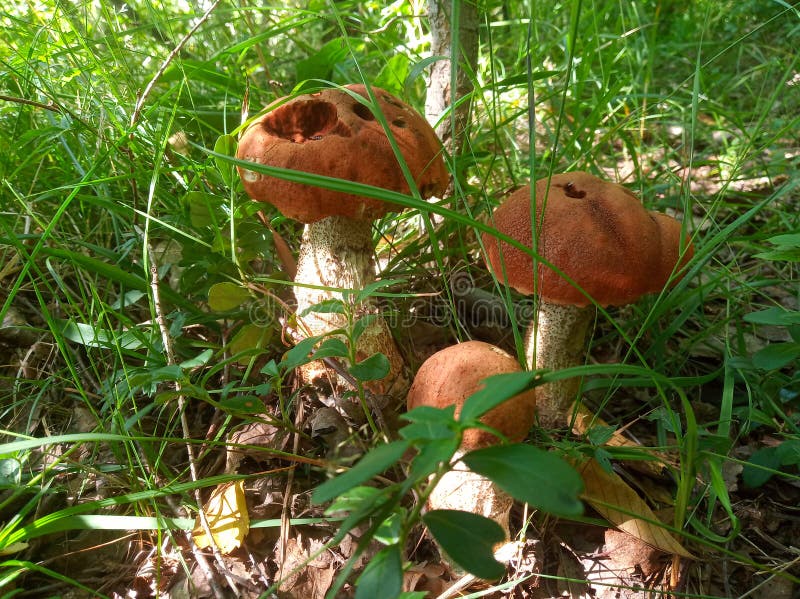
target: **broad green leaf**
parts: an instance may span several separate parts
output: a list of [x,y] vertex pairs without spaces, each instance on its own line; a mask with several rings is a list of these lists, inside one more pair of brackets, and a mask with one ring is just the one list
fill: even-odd
[[370,479],[398,462],[411,444],[407,441],[396,441],[384,445],[380,445],[364,455],[358,463],[346,472],[322,484],[312,493],[312,501],[317,504],[324,503],[338,496],[352,488]]
[[213,350],[209,349],[206,349],[195,357],[184,361],[180,363],[181,369],[186,370],[192,369],[197,367],[204,366],[210,360],[213,355]]
[[400,429],[399,433],[402,438],[417,441],[422,440],[426,441],[429,440],[450,439],[458,436],[452,424],[452,421],[442,420],[444,421],[427,421],[412,423]]
[[218,225],[219,221],[223,216],[221,209],[224,199],[215,195],[199,191],[190,191],[184,196],[182,201],[185,207],[188,209],[190,221],[195,228],[212,227]]
[[456,435],[448,439],[439,439],[429,441],[421,445],[417,454],[412,460],[411,467],[406,480],[406,486],[409,487],[426,478],[437,470],[440,464],[445,461],[449,461],[453,456],[458,448],[460,440]]
[[228,413],[241,415],[244,414],[256,414],[263,413],[264,409],[264,404],[258,397],[250,395],[237,395],[225,399],[219,402],[219,408]]
[[[235,156],[237,144],[235,137],[228,134],[223,134],[218,137],[214,146],[214,151],[220,154],[231,156]],[[235,175],[235,169],[229,162],[218,159],[215,159],[216,165],[226,185],[231,185]]]
[[387,62],[373,80],[372,84],[396,95],[402,95],[404,88],[404,84],[408,75],[410,61],[406,54],[402,53],[397,53],[390,57]]
[[771,479],[773,475],[777,474],[781,466],[781,458],[778,451],[778,447],[767,447],[755,451],[750,457],[742,472],[742,479],[744,484],[748,487],[753,488],[757,488],[761,486]]
[[346,311],[345,306],[342,300],[334,298],[328,299],[310,306],[302,311],[299,316],[302,317],[310,313],[329,313],[344,314]]
[[361,336],[379,317],[375,314],[369,314],[360,318],[353,323],[352,336],[353,342],[357,342]]
[[778,446],[777,451],[782,466],[796,465],[800,464],[800,439],[787,439]]
[[377,353],[353,365],[349,369],[350,374],[360,381],[366,381],[379,380],[385,378],[389,373],[391,366],[387,357],[381,353]]
[[310,355],[314,347],[319,341],[320,337],[314,336],[302,340],[285,353],[281,361],[280,366],[284,371],[290,371],[298,367],[314,360]]
[[537,375],[535,372],[518,372],[491,376],[484,380],[484,387],[466,399],[459,416],[459,422],[468,422],[479,418],[493,408],[510,398],[531,387]]
[[423,515],[423,521],[441,547],[454,562],[475,576],[488,580],[499,579],[505,572],[505,567],[493,558],[494,545],[505,541],[505,533],[499,524],[487,518],[467,512],[454,510],[432,510]]
[[252,324],[246,324],[234,335],[229,344],[229,348],[232,354],[237,357],[237,362],[241,365],[246,366],[250,361],[252,356],[260,350],[265,348],[272,338],[274,330],[270,328],[265,328]]
[[800,358],[800,343],[794,342],[786,342],[784,343],[774,343],[767,346],[753,354],[752,359],[753,364],[758,368],[766,370],[775,370],[783,367]]
[[343,512],[349,513],[342,521],[334,538],[335,543],[341,541],[351,529],[382,508],[391,499],[393,495],[375,487],[357,486],[346,491],[337,497],[325,511],[326,516]]
[[455,406],[451,405],[444,408],[436,408],[429,406],[420,406],[415,408],[410,411],[400,415],[401,419],[407,420],[413,423],[449,423],[454,421]]
[[397,512],[391,514],[388,518],[383,521],[374,534],[374,539],[383,544],[389,546],[400,542],[402,533],[404,520],[407,515],[405,508],[400,507]]
[[800,324],[800,311],[792,311],[777,307],[772,307],[767,309],[751,313],[745,314],[743,318],[746,322],[750,322],[756,324],[772,325],[777,326],[786,326],[794,324]]
[[371,282],[358,291],[355,298],[355,303],[361,303],[373,295],[380,289],[390,286],[398,285],[403,283],[404,279],[383,279]]
[[53,319],[53,324],[60,327],[60,332],[66,339],[87,347],[108,348],[117,348],[129,350],[137,350],[145,347],[139,332],[132,330],[121,332],[112,331],[89,324],[75,322],[71,320]]
[[314,352],[313,359],[317,360],[330,357],[345,358],[349,356],[349,351],[347,346],[341,339],[334,337],[329,337],[323,341],[320,345]]
[[240,285],[227,281],[214,284],[209,290],[208,299],[209,306],[213,311],[224,312],[238,308],[244,302],[250,299],[250,295],[246,288]]
[[392,599],[398,597],[402,591],[403,574],[402,569],[402,557],[399,545],[395,544],[383,548],[373,557],[357,580],[356,591],[355,595],[356,599],[372,599],[381,598]]
[[760,259],[774,261],[800,262],[800,248],[790,248],[782,249],[778,248],[754,254],[754,257]]
[[553,453],[524,444],[512,444],[484,448],[467,453],[462,459],[471,470],[489,478],[505,491],[514,497],[546,512],[569,517],[579,516],[583,511],[583,505],[579,498],[583,488],[583,483],[579,473],[565,461]]
[[333,68],[336,64],[344,60],[347,55],[347,45],[342,38],[336,38],[326,43],[318,52],[305,59],[297,61],[295,64],[298,82],[313,79],[329,79]]

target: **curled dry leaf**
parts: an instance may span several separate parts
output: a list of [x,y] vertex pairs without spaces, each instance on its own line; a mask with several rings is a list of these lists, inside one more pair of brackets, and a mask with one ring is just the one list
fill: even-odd
[[247,509],[243,485],[243,480],[219,484],[203,507],[213,539],[206,535],[198,514],[192,534],[198,548],[203,549],[211,546],[213,542],[223,554],[228,554],[240,546],[249,529],[249,515]]
[[[669,531],[657,524],[658,518],[649,507],[625,481],[613,472],[609,473],[593,458],[577,467],[583,478],[585,487],[583,498],[599,513],[620,530],[663,552],[691,559],[697,559],[675,539]],[[640,515],[640,519],[630,514]]]

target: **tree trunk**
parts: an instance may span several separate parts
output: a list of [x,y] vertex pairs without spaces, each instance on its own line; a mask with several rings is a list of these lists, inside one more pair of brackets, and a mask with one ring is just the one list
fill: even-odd
[[[436,61],[431,65],[426,99],[425,114],[428,121],[432,125],[447,151],[452,155],[458,154],[462,148],[465,131],[469,120],[470,104],[468,100],[457,106],[456,101],[469,95],[472,91],[471,73],[475,71],[477,63],[478,39],[478,8],[474,1],[428,0],[428,11],[431,36],[431,55],[436,56],[445,56],[449,58]],[[456,69],[456,89],[452,90],[452,69]],[[451,12],[455,3],[458,21],[455,23]],[[456,107],[444,118],[441,117],[454,106]],[[454,33],[458,36],[454,44]]]

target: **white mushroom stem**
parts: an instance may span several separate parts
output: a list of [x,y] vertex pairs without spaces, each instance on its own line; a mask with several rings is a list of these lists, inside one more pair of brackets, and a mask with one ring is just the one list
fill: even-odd
[[498,487],[489,479],[473,472],[460,460],[468,450],[459,449],[454,456],[455,463],[453,469],[444,474],[428,497],[428,508],[433,509],[448,509],[466,511],[489,518],[497,522],[504,530],[506,539],[510,538],[509,525],[509,517],[511,508],[513,504],[513,498]]
[[[298,258],[295,291],[298,316],[308,308],[325,300],[342,297],[342,290],[359,290],[375,280],[375,264],[373,258],[372,228],[370,221],[331,216],[305,226]],[[359,339],[356,350],[357,358],[361,360],[379,352],[387,356],[391,366],[389,375],[381,381],[370,382],[365,386],[373,393],[397,398],[405,396],[409,383],[405,373],[404,362],[385,320],[379,316]],[[343,314],[310,312],[301,317],[303,326],[310,335],[320,335],[348,326],[347,318]],[[356,319],[367,314],[378,312],[376,306],[369,301],[354,307]],[[309,383],[313,376],[306,371],[306,377]]]
[[[587,331],[594,318],[595,310],[593,306],[583,307],[555,304],[540,300],[535,321],[528,330],[525,342],[526,362],[529,369],[538,369],[555,371],[584,364]],[[568,425],[572,407],[580,393],[580,380],[577,376],[543,385],[537,388],[536,408],[540,425],[546,427],[562,427]]]

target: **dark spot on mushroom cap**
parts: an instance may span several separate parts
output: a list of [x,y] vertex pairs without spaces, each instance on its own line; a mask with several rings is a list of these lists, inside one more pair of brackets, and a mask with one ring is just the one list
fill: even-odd
[[364,120],[369,121],[376,120],[373,114],[368,107],[360,103],[356,103],[353,107],[353,112],[360,118]]
[[407,127],[407,123],[402,119],[396,119],[391,123],[395,126],[399,128],[403,128]]
[[572,198],[580,199],[586,197],[586,191],[578,189],[574,183],[570,181],[566,183],[563,187],[566,196]]
[[308,101],[291,103],[280,107],[265,116],[261,121],[261,125],[268,134],[297,143],[303,143],[309,140],[317,140],[328,134],[334,134],[344,136],[350,136],[349,129],[339,120],[336,106],[329,102],[313,99]]

